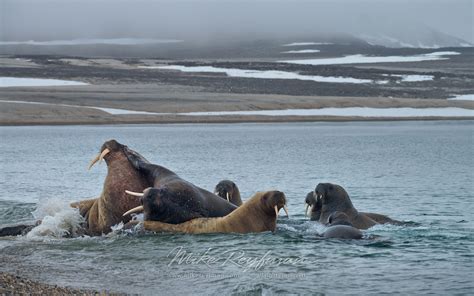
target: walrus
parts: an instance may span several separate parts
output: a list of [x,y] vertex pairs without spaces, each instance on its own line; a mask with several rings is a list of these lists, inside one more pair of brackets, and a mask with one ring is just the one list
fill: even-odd
[[235,183],[229,180],[222,180],[215,186],[214,193],[219,196],[237,206],[243,205],[242,204],[242,202],[239,189]]
[[[149,231],[160,232],[188,233],[190,234],[213,233],[255,233],[269,231],[275,232],[276,227],[276,223],[279,210],[283,208],[288,216],[288,211],[286,207],[286,198],[283,192],[277,191],[268,191],[266,192],[259,192],[234,211],[224,217],[214,218],[198,218],[179,224],[172,224],[155,221],[144,220],[144,228]],[[144,199],[144,203],[148,202]]]
[[222,217],[228,214],[237,208],[235,205],[210,192],[191,183],[183,179],[173,172],[161,166],[149,162],[144,157],[132,150],[128,149],[125,154],[132,165],[147,181],[155,189],[149,189],[144,192],[136,192],[132,189],[128,189],[126,193],[142,198],[142,201],[149,200],[154,201],[158,204],[165,202],[173,207],[165,207],[166,211],[158,211],[153,212],[153,209],[161,209],[150,202],[146,207],[139,205],[134,208],[129,208],[123,211],[124,215],[129,215],[147,210],[145,214],[152,220],[165,221],[180,223],[198,217]]
[[358,212],[353,205],[347,193],[344,188],[338,185],[329,183],[319,183],[315,189],[316,198],[321,200],[322,204],[319,222],[326,223],[331,214],[337,211],[343,212],[348,216],[349,220],[353,226],[359,229],[366,229],[378,224],[388,223],[395,224],[404,224],[402,222],[391,219],[384,215],[379,214]]
[[[103,144],[98,155],[90,162],[89,169],[96,163],[105,160],[108,171],[104,183],[102,192],[99,197],[71,203],[70,206],[74,208],[78,208],[80,215],[85,218],[84,233],[88,235],[99,235],[109,233],[112,226],[122,222],[127,223],[131,218],[131,216],[122,217],[122,214],[127,210],[140,204],[140,198],[126,194],[125,189],[140,191],[150,186],[146,178],[141,175],[130,163],[124,153],[124,151],[129,151],[128,147],[119,143],[114,140],[109,140]],[[10,226],[0,229],[0,236],[25,234],[42,221],[40,221],[35,224]]]
[[200,193],[193,184],[187,182],[180,179],[175,179],[161,185],[157,188],[147,188],[141,193],[134,192],[126,190],[128,194],[141,197],[141,206],[136,207],[124,213],[124,216],[143,211],[144,215],[144,220],[151,220],[174,224],[182,223],[196,218],[205,217],[222,217],[228,214],[234,210],[236,206],[221,198],[213,195],[209,196]]
[[320,218],[321,214],[321,210],[322,204],[321,199],[316,197],[316,195],[314,191],[310,191],[306,196],[305,201],[306,205],[305,216],[308,216],[308,208],[310,208],[310,211],[309,216],[311,221],[318,221]]
[[336,211],[329,216],[327,225],[328,227],[320,236],[324,238],[352,239],[360,239],[363,237],[363,233],[358,229],[354,227],[350,221],[348,216],[343,212]]
[[131,151],[128,147],[119,143],[115,140],[109,140],[103,144],[98,155],[90,162],[89,169],[96,163],[105,160],[107,167],[107,175],[105,179],[101,195],[97,198],[71,203],[71,207],[78,208],[81,215],[85,218],[86,224],[85,228],[88,235],[99,235],[111,232],[111,226],[115,225],[121,222],[126,223],[131,219],[131,215],[123,216],[123,213],[129,209],[140,205],[140,198],[130,195],[125,192],[126,189],[137,191],[141,191],[150,186],[146,178],[139,173],[131,164],[128,160],[125,154],[126,151]]

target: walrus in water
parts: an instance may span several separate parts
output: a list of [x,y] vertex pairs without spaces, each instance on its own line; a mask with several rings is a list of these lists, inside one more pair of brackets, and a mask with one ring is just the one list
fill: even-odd
[[214,193],[219,196],[237,206],[243,205],[242,204],[242,202],[239,189],[235,183],[229,180],[222,180],[215,186]]
[[143,205],[140,205],[128,210],[124,215],[130,215],[133,213],[144,212],[148,220],[154,220],[177,224],[199,217],[222,217],[228,214],[237,208],[235,205],[210,192],[195,185],[181,178],[173,172],[161,166],[149,163],[144,157],[134,151],[129,149],[125,153],[129,161],[140,174],[146,178],[148,183],[154,187],[141,192],[133,192],[133,189],[127,190],[127,193],[142,198]]
[[143,211],[145,220],[161,221],[166,223],[177,224],[201,217],[222,217],[233,211],[236,207],[222,198],[215,196],[207,196],[197,191],[195,186],[187,182],[180,179],[176,179],[172,182],[168,182],[161,185],[157,188],[147,188],[141,193],[134,192],[126,190],[128,194],[141,197],[141,201],[142,205],[127,211],[124,216]]
[[305,201],[306,205],[305,216],[308,216],[308,209],[310,208],[309,216],[311,221],[319,221],[321,214],[321,210],[322,204],[321,199],[316,197],[316,195],[314,191],[310,191],[306,196]]
[[[144,229],[157,232],[168,232],[196,234],[207,233],[253,233],[269,231],[275,232],[276,227],[276,223],[279,210],[283,208],[288,216],[285,194],[279,191],[268,191],[266,192],[258,192],[241,206],[231,213],[224,217],[216,218],[198,218],[179,224],[171,224],[155,221],[144,221]],[[144,199],[144,203],[148,202]]]
[[405,223],[394,220],[384,215],[371,213],[358,212],[353,205],[347,193],[344,188],[338,185],[329,183],[321,183],[316,186],[315,190],[316,198],[321,200],[321,212],[319,222],[326,223],[331,214],[337,211],[343,212],[348,216],[349,220],[353,226],[359,229],[366,229],[372,227],[373,225],[386,223],[402,225]]
[[328,227],[320,236],[324,238],[352,239],[360,239],[364,236],[361,231],[353,226],[349,219],[349,218],[346,214],[342,212],[336,211],[329,216],[328,223],[326,224]]
[[137,191],[141,191],[150,186],[146,178],[139,173],[130,163],[124,153],[131,150],[126,146],[121,144],[114,140],[111,140],[104,143],[101,148],[100,153],[94,158],[89,166],[89,170],[95,163],[105,160],[107,167],[107,175],[105,179],[101,195],[97,198],[72,203],[71,207],[78,208],[81,215],[85,217],[86,225],[86,233],[90,235],[99,235],[109,233],[112,226],[122,222],[126,223],[131,219],[130,215],[123,217],[123,213],[129,209],[137,206],[141,203],[139,198],[125,193],[126,189]]

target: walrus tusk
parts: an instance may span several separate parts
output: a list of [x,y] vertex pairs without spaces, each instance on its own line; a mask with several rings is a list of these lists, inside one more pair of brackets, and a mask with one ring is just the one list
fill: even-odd
[[227,191],[226,195],[227,201],[230,202],[229,194]]
[[308,212],[309,204],[306,204],[305,215],[306,218],[308,216]]
[[286,205],[285,204],[283,208],[287,216],[288,218],[289,216],[288,209]]
[[135,196],[141,197],[144,196],[144,193],[135,192],[127,190],[125,190],[126,193],[130,195]]
[[125,216],[133,213],[142,212],[144,211],[144,207],[141,205],[142,206],[138,206],[129,210],[122,215]]
[[89,171],[98,160],[99,160],[100,154],[97,154],[94,159],[92,159],[88,167],[88,169]]
[[89,170],[99,161],[99,163],[101,162],[104,156],[110,152],[111,151],[107,148],[101,153],[97,154],[93,160],[91,162],[88,167],[88,171]]
[[278,217],[278,211],[279,213],[277,205],[275,205],[274,208],[276,216]]
[[111,151],[107,148],[103,150],[99,157],[99,163],[102,161],[104,156],[106,155]]

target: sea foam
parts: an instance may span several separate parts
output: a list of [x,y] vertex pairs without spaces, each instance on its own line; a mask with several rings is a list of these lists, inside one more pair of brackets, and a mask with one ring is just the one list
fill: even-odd
[[27,239],[34,240],[41,240],[53,238],[58,238],[75,236],[82,227],[81,226],[85,219],[80,215],[79,210],[70,206],[68,202],[54,198],[52,199],[47,199],[39,202],[36,210],[32,212],[35,219],[42,221],[41,224],[33,228],[26,236]]

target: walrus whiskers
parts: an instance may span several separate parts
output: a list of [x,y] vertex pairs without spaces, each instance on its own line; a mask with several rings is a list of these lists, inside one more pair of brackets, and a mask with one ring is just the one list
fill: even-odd
[[129,210],[122,215],[125,216],[133,213],[142,212],[144,211],[144,207],[141,205],[142,206],[138,206]]
[[133,191],[125,190],[126,193],[133,196],[142,197],[144,196],[144,193],[134,192]]

